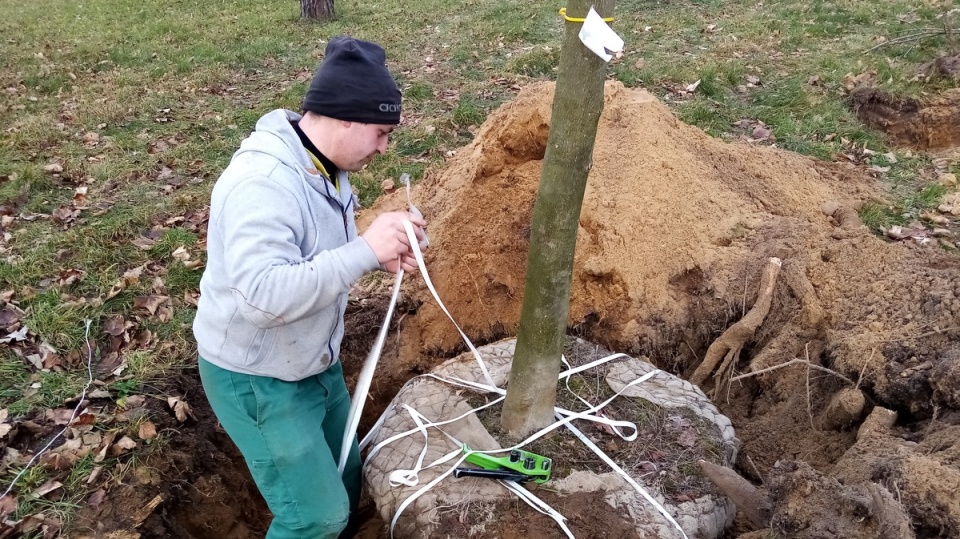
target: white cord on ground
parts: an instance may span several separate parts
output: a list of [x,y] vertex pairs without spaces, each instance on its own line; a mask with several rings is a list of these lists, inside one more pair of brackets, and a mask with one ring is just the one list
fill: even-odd
[[0,497],[1,499],[9,495],[19,480],[33,465],[38,458],[52,447],[53,444],[67,431],[79,412],[80,408],[83,404],[88,390],[93,383],[92,366],[92,361],[93,351],[89,339],[89,335],[91,320],[87,319],[85,322],[85,342],[88,348],[87,366],[88,374],[88,381],[84,387],[78,402],[72,413],[71,417],[64,428],[56,435],[38,452],[34,455],[23,469],[17,474],[8,487]]

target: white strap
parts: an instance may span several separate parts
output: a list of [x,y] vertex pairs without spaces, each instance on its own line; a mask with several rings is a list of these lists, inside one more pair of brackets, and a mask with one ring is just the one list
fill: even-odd
[[[420,431],[419,427],[407,431],[396,434],[382,441],[374,446],[368,454],[365,463],[369,463],[372,458],[379,450],[393,442]],[[423,426],[427,428],[432,427],[438,427],[456,422],[466,417],[475,412],[494,405],[504,400],[504,396],[499,398],[454,418],[448,420],[428,423]],[[408,406],[404,405],[405,409],[414,410]]]
[[498,388],[492,379],[479,353],[473,344],[453,318],[441,300],[428,274],[416,236],[411,223],[405,220],[403,224],[425,283],[440,307],[454,325],[462,338],[469,348],[478,364],[485,379],[488,384],[496,393],[505,394],[505,390]]
[[574,535],[566,525],[566,518],[561,514],[548,505],[518,483],[511,480],[501,480],[500,483],[513,492],[522,500],[537,511],[547,515],[554,519],[569,539],[574,539]]
[[[463,454],[452,467],[447,470],[403,501],[392,518],[390,525],[390,537],[393,538],[393,531],[396,523],[402,513],[409,505],[423,494],[428,491],[445,478],[453,473],[453,470],[465,461],[467,455]],[[450,453],[447,455],[456,455],[462,452],[458,450]]]
[[341,445],[338,466],[338,471],[342,476],[353,443],[356,438],[356,434],[362,412],[382,349],[387,335],[403,277],[403,270],[398,268],[392,294],[384,321],[381,327],[374,345],[367,357],[358,378],[347,420]]
[[687,539],[685,532],[672,516],[668,513],[664,507],[659,503],[644,489],[625,471],[579,430],[574,425],[567,423],[567,428],[598,456],[615,471],[621,475],[636,490],[663,516],[678,530],[684,539]]

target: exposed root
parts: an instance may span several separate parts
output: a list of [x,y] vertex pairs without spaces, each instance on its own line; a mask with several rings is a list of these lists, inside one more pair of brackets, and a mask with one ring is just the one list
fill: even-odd
[[[805,329],[816,330],[820,329],[827,315],[821,304],[814,288],[806,274],[805,268],[799,263],[795,261],[785,261],[783,268],[783,275],[786,283],[801,304],[801,324]],[[862,225],[855,211],[851,210],[857,227]],[[846,226],[850,221],[850,217],[842,217],[841,226]]]
[[823,371],[834,375],[853,386],[857,385],[853,380],[835,371],[804,359],[796,358],[787,362],[753,372],[733,377],[729,380],[732,382],[748,378],[796,364],[803,364],[811,368]]
[[817,341],[813,332],[801,328],[796,325],[789,325],[774,337],[760,350],[755,355],[751,360],[748,369],[751,373],[778,365],[787,360],[798,357],[802,354],[800,342],[814,343],[813,357],[819,357],[819,352],[822,348],[822,343]]
[[872,434],[884,435],[889,433],[896,421],[898,414],[894,411],[878,406],[876,406],[860,426],[857,432],[857,440],[859,441]]
[[764,528],[769,525],[771,514],[771,505],[767,496],[732,469],[717,465],[700,459],[697,463],[706,477],[726,496],[731,499],[737,508],[749,521],[757,529]]
[[866,398],[862,392],[857,389],[849,388],[844,388],[832,396],[825,410],[821,416],[820,426],[821,430],[839,430],[844,429],[856,423],[863,417],[866,407]]
[[716,370],[715,379],[720,378],[735,365],[741,350],[748,340],[753,336],[768,314],[772,303],[773,291],[783,262],[778,258],[770,258],[763,271],[757,300],[749,312],[740,320],[727,329],[721,336],[714,341],[708,349],[703,361],[691,377],[690,382],[700,386]]

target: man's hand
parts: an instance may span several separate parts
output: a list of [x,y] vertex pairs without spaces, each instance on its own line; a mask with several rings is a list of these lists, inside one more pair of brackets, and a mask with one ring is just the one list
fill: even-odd
[[423,228],[426,227],[426,222],[422,217],[406,212],[387,212],[379,215],[362,235],[375,254],[379,262],[388,272],[397,273],[400,268],[407,272],[411,272],[417,270],[417,263],[410,246],[410,242],[403,225],[403,221],[409,221],[412,225],[418,241],[424,238]]

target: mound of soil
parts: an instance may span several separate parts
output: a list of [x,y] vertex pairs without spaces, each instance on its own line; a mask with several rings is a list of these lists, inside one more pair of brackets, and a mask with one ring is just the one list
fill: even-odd
[[[855,444],[858,423],[878,404],[899,413],[898,436],[916,438],[936,411],[940,421],[956,421],[957,338],[954,331],[960,311],[959,261],[935,249],[884,242],[860,225],[854,208],[883,189],[858,168],[823,162],[776,149],[718,141],[679,121],[649,93],[608,82],[590,178],[580,219],[569,322],[572,332],[616,350],[645,355],[672,372],[690,374],[712,341],[755,302],[760,272],[769,256],[784,260],[769,316],[739,353],[738,371],[756,373],[717,393],[721,411],[731,418],[744,444],[740,472],[757,482],[769,477],[777,460],[803,461],[824,475]],[[462,149],[446,168],[428,176],[414,189],[413,200],[430,221],[431,249],[425,254],[433,282],[455,318],[472,338],[484,343],[516,332],[521,308],[531,215],[547,139],[553,88],[548,82],[527,88],[513,101],[491,115],[470,145]],[[382,372],[399,373],[421,372],[441,355],[457,348],[458,334],[417,278],[405,286],[409,301],[421,306],[402,320],[399,349]],[[406,207],[404,195],[383,198],[363,220],[382,210]],[[910,510],[914,530],[933,529],[924,522],[951,519]],[[798,358],[822,369],[804,368],[804,363],[763,371]]]
[[[774,149],[720,142],[681,122],[651,94],[609,83],[599,129],[593,165],[581,213],[569,323],[584,330],[601,329],[605,343],[634,352],[663,337],[663,331],[684,327],[700,317],[703,302],[743,292],[742,268],[736,267],[752,249],[745,240],[756,229],[792,222],[817,224],[824,232],[831,228],[819,207],[831,199],[848,206],[877,192],[875,183],[853,170]],[[547,82],[531,87],[489,117],[472,144],[460,151],[445,170],[427,177],[415,190],[414,201],[429,218],[432,246],[425,257],[438,291],[457,320],[471,334],[490,339],[514,332],[518,323],[523,290],[530,220],[548,133],[553,86]],[[405,337],[418,330],[416,348],[448,349],[458,341],[457,334],[438,307],[428,300]],[[379,202],[374,210],[403,206],[402,193]],[[738,283],[729,282],[734,273],[742,280]],[[426,301],[423,287],[415,294]]]

